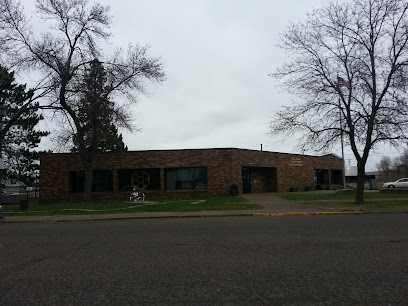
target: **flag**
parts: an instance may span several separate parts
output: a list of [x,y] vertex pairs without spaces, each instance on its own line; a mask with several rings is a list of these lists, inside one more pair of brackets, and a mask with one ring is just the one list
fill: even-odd
[[349,82],[338,76],[337,77],[337,82],[339,87],[343,86],[349,88],[350,86]]

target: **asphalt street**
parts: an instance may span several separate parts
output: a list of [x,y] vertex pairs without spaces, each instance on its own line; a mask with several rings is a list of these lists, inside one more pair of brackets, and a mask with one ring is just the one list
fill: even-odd
[[385,305],[408,304],[408,214],[383,214],[377,215],[243,217],[172,218],[68,222],[18,223],[0,223],[0,305],[138,305],[305,305]]

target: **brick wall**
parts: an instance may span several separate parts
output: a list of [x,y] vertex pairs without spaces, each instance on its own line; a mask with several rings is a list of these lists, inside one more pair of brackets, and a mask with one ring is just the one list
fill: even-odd
[[[121,169],[143,169],[156,168],[160,169],[160,190],[145,191],[147,198],[175,198],[221,196],[229,196],[231,184],[238,184],[239,194],[242,194],[242,167],[251,167],[251,192],[277,191],[282,192],[295,187],[302,191],[305,186],[314,186],[314,169],[342,169],[342,163],[341,159],[296,155],[259,151],[236,149],[197,149],[195,150],[140,151],[117,153],[103,153],[96,156],[94,166],[94,170],[113,170],[113,192],[94,193],[93,198],[99,200],[112,199],[127,200],[130,191],[120,191],[117,171]],[[83,170],[78,154],[62,154],[42,154],[40,168],[40,198],[41,202],[81,200],[83,194],[73,194],[69,192],[69,172]],[[165,190],[164,168],[180,168],[182,167],[207,167],[208,189]]]
[[[342,160],[338,158],[321,157],[313,156],[288,154],[262,151],[241,150],[237,149],[233,151],[233,175],[236,180],[240,180],[242,166],[255,168],[255,173],[252,169],[251,185],[253,192],[257,192],[264,187],[263,180],[258,178],[260,172],[256,169],[267,167],[272,172],[269,176],[269,190],[262,189],[264,192],[269,191],[286,192],[293,188],[303,191],[305,187],[314,187],[314,177],[315,169],[323,169],[342,170]],[[242,193],[242,184],[240,184],[240,193]],[[260,180],[261,182],[254,183],[254,180]]]

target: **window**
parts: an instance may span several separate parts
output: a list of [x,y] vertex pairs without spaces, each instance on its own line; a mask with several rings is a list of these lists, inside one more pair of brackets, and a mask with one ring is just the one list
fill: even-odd
[[70,171],[69,174],[69,183],[70,193],[82,193],[84,190],[84,172],[82,171]]
[[150,169],[122,169],[118,170],[119,186],[119,190],[124,191],[128,191],[133,190],[134,187],[137,190],[160,190],[160,169],[156,168]]
[[[111,170],[92,170],[92,192],[113,192],[113,175]],[[84,192],[84,171],[69,171],[69,187],[71,193],[80,193]]]
[[91,173],[93,174],[92,179],[92,192],[112,192],[113,190],[113,174],[111,170],[95,170]]
[[342,184],[343,181],[342,172],[341,170],[331,170],[331,184],[335,184],[339,185]]
[[165,173],[166,189],[172,190],[179,189],[207,189],[207,167],[195,167],[193,168],[169,168],[165,169]]

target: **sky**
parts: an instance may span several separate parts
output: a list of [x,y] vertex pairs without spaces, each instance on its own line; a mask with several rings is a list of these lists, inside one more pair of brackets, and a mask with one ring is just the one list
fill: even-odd
[[[315,152],[300,152],[295,149],[296,137],[285,139],[268,135],[269,123],[274,114],[283,107],[291,105],[294,98],[283,91],[269,75],[287,59],[285,53],[277,47],[279,36],[289,24],[305,18],[308,11],[321,6],[322,0],[132,0],[99,0],[102,4],[110,6],[113,19],[111,46],[105,46],[104,53],[109,54],[115,46],[125,46],[129,44],[150,45],[149,55],[161,58],[167,78],[162,84],[145,83],[149,94],[139,96],[139,102],[130,110],[136,126],[142,131],[124,132],[124,141],[130,150],[148,150],[233,147],[246,149],[261,150],[278,152],[315,155]],[[376,165],[384,154],[395,158],[400,152],[386,148],[380,148],[371,154],[366,171],[376,171]],[[357,165],[352,153],[346,146],[345,151],[345,165]],[[22,0],[23,5],[33,7],[34,0]],[[331,151],[341,157],[340,144]]]

